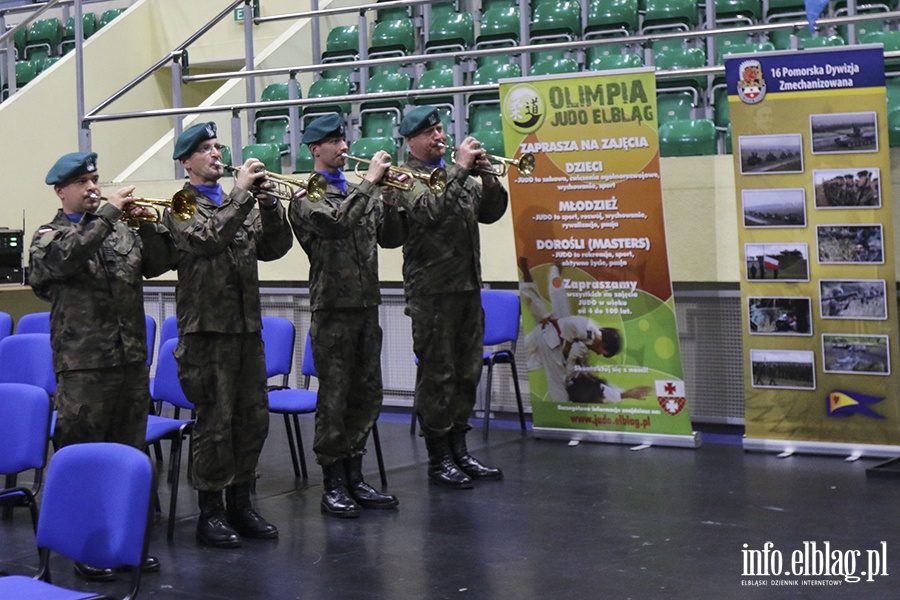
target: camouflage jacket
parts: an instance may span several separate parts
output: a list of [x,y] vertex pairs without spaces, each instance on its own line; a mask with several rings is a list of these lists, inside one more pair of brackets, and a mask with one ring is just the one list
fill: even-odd
[[246,191],[236,188],[223,197],[220,207],[189,183],[184,186],[197,194],[197,210],[192,218],[184,221],[177,220],[167,211],[163,221],[171,232],[178,251],[178,283],[176,289],[176,308],[179,334],[200,332],[243,333],[260,331],[262,327],[257,260],[270,261],[285,256],[292,244],[291,231],[280,203],[273,209],[256,209],[253,197]]
[[[404,264],[402,269],[406,296],[476,290],[481,288],[480,242],[479,223],[494,223],[502,217],[508,205],[508,194],[502,184],[492,188],[482,186],[466,169],[457,165],[448,165],[447,170],[447,186],[442,194],[435,196],[423,181],[415,179],[411,191],[398,190],[394,195],[397,204],[405,211],[409,229],[407,239],[403,247]],[[433,167],[412,157],[403,166],[414,171],[428,173]]]
[[154,277],[175,267],[175,250],[168,231],[158,224],[142,223],[137,234],[120,220],[121,210],[106,202],[94,213],[86,213],[80,223],[72,223],[61,209],[52,222],[39,228],[31,243],[29,282],[37,296],[51,303],[51,339],[55,372],[118,366],[148,360],[143,298],[142,277]]
[[383,206],[379,187],[364,179],[358,186],[348,182],[346,196],[336,187],[329,184],[325,196],[321,201],[313,202],[305,195],[301,201],[292,201],[289,211],[289,219],[294,233],[310,260],[310,289],[312,310],[331,308],[359,308],[380,305],[380,292],[376,243],[386,248],[400,247],[405,238],[405,222],[397,209],[390,206]]

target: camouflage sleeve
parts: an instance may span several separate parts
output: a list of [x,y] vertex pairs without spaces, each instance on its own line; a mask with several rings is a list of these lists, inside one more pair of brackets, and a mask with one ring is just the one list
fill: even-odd
[[349,237],[365,212],[370,202],[380,198],[380,192],[377,187],[369,181],[364,180],[337,206],[326,201],[312,202],[306,197],[301,201],[299,219],[315,234],[321,237],[336,239]]
[[271,261],[282,257],[289,251],[293,243],[291,229],[287,221],[285,209],[281,202],[277,202],[274,208],[267,209],[263,208],[259,210],[260,215],[261,229],[256,242],[258,259],[262,261]]
[[85,215],[81,223],[74,227],[57,228],[50,226],[41,227],[35,235],[32,242],[29,255],[30,285],[37,290],[46,289],[50,282],[63,280],[82,270],[85,264],[101,247],[104,240],[113,230],[113,223],[121,217],[121,211],[109,203],[105,203],[92,215]]
[[142,244],[142,273],[145,278],[153,278],[177,267],[177,254],[173,240],[169,232],[165,227],[158,223],[143,222],[138,231]]
[[164,215],[164,224],[171,233],[179,249],[199,256],[212,257],[224,252],[237,234],[254,205],[254,198],[246,191],[239,188],[234,188],[219,208],[211,215],[205,215],[198,209],[193,218],[183,221],[175,219],[167,210]]
[[425,183],[418,179],[414,179],[412,190],[399,190],[395,195],[397,202],[407,213],[407,217],[425,227],[431,226],[443,222],[448,205],[463,193],[469,176],[469,171],[457,165],[452,165],[447,168],[447,186],[441,194],[435,195]]
[[508,191],[498,180],[495,185],[487,185],[481,184],[481,199],[478,212],[478,221],[482,223],[489,224],[496,222],[502,217],[507,208],[509,200]]
[[408,228],[405,213],[406,212],[393,205],[384,205],[383,208],[382,216],[378,230],[378,244],[384,248],[396,248],[401,246],[406,241],[408,234]]

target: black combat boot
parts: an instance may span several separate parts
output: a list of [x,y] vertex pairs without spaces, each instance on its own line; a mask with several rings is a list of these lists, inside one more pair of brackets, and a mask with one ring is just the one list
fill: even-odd
[[473,479],[484,480],[499,480],[503,478],[503,472],[498,468],[490,468],[481,463],[469,454],[466,443],[466,432],[460,431],[451,431],[448,435],[449,445],[454,461],[467,475]]
[[440,437],[426,437],[425,442],[429,457],[428,476],[434,482],[445,487],[460,489],[468,489],[473,487],[473,482],[471,478],[457,467],[452,458],[447,436]]
[[278,531],[276,527],[262,518],[252,506],[250,496],[251,482],[245,482],[228,486],[225,491],[227,523],[242,537],[258,539],[274,539],[278,537]]
[[241,539],[239,535],[229,524],[226,518],[224,504],[221,491],[199,491],[200,516],[197,528],[197,541],[201,544],[219,548],[236,548],[241,546]]
[[322,511],[340,518],[354,518],[360,516],[359,506],[350,495],[347,485],[344,461],[339,461],[329,465],[322,465],[324,490],[321,502]]
[[346,467],[347,477],[347,484],[350,495],[361,507],[375,509],[390,509],[398,506],[399,502],[396,496],[379,492],[363,480],[362,469],[362,454],[343,461]]

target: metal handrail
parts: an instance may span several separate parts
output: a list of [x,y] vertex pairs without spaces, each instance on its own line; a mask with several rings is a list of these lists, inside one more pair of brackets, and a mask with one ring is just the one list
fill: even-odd
[[225,17],[229,15],[239,4],[244,4],[244,0],[234,0],[225,9],[174,49],[169,55],[163,58],[116,92],[85,114],[83,121],[90,121],[93,115],[124,95],[168,63],[181,57],[183,51]]
[[20,30],[25,28],[34,20],[49,9],[63,1],[64,0],[49,0],[49,1],[36,10],[33,14],[25,18],[17,24],[4,32],[0,34],[0,44],[2,44]]
[[453,0],[439,0],[436,2],[433,0],[392,0],[392,1],[372,3],[364,5],[357,5],[348,7],[332,8],[310,11],[305,11],[294,13],[287,13],[265,17],[257,17],[253,19],[255,24],[285,20],[290,20],[304,18],[322,17],[342,14],[363,13],[373,10],[383,10],[392,8],[409,7],[430,4],[448,2]]

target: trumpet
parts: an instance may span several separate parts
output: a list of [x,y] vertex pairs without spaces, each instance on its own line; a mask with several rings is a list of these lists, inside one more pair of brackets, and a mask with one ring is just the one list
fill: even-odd
[[[318,173],[314,173],[306,180],[297,179],[263,170],[265,174],[265,180],[272,182],[276,189],[272,190],[264,190],[265,193],[286,201],[291,201],[298,192],[294,187],[305,189],[310,200],[314,202],[320,201],[325,195],[327,184],[325,177]],[[233,167],[216,160],[216,164],[231,172],[240,171],[240,167]]]
[[[412,179],[418,179],[424,182],[433,194],[438,195],[442,193],[446,187],[447,181],[446,170],[439,167],[428,173],[421,173],[395,166],[389,166],[381,183],[407,191],[411,190],[413,184]],[[348,159],[357,161],[353,172],[360,178],[365,178],[366,172],[360,172],[360,164],[371,164],[372,161],[343,153],[342,156]],[[397,176],[405,176],[402,180]]]
[[[536,163],[535,156],[531,153],[525,153],[519,159],[515,159],[488,154],[484,158],[499,164],[490,170],[479,170],[498,177],[502,177],[506,175],[510,167],[514,167],[524,176],[529,176],[533,173]],[[456,156],[456,149],[454,149],[451,155],[451,159],[455,162]],[[448,146],[442,144],[445,148]]]
[[[174,218],[181,221],[191,219],[196,211],[197,202],[195,193],[188,189],[177,190],[172,199],[135,198],[131,197],[126,198],[126,205],[140,206],[153,209],[156,215],[148,216],[129,217],[125,220],[132,222],[139,221],[157,222],[161,221],[161,210],[170,209]],[[91,198],[108,201],[107,197],[91,194]]]

